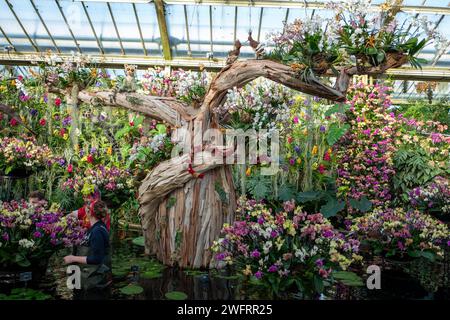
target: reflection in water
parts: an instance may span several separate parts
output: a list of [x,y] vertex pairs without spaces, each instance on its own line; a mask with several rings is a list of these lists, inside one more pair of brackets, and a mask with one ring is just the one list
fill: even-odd
[[[143,248],[132,244],[131,238],[113,242],[113,284],[111,290],[112,294],[104,297],[96,295],[96,299],[121,299],[154,300],[166,299],[166,294],[174,291],[185,293],[188,299],[199,300],[264,299],[269,298],[252,287],[245,287],[238,278],[225,274],[219,274],[216,270],[206,271],[191,271],[165,267],[155,260],[143,254]],[[385,269],[382,274],[381,281],[381,290],[368,290],[364,287],[347,287],[343,285],[337,285],[331,288],[324,299],[353,300],[404,299],[450,299],[448,286],[433,290],[425,290],[416,278],[405,273]],[[68,252],[60,252],[51,258],[45,277],[38,283],[28,283],[27,285],[56,299],[64,299],[69,300],[74,298],[73,292],[66,287],[66,267],[62,262],[62,258]],[[13,283],[2,282],[0,293],[10,294],[13,287],[24,287],[23,283],[17,281]],[[140,286],[142,293],[124,294],[122,289],[130,284]],[[302,297],[298,295],[289,295],[285,298],[294,299]],[[434,274],[421,265],[420,269],[425,270],[427,275]],[[36,296],[36,292],[31,292],[30,297]],[[28,299],[25,293],[22,299]],[[425,283],[430,283],[429,279]]]

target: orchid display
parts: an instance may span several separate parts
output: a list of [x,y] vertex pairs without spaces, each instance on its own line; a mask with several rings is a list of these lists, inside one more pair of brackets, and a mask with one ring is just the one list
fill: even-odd
[[336,181],[339,196],[350,199],[359,199],[364,196],[368,197],[374,205],[388,205],[394,199],[391,190],[391,182],[395,172],[392,158],[397,146],[393,142],[394,129],[391,125],[387,108],[391,104],[389,96],[389,88],[381,85],[366,86],[361,83],[350,88],[348,102],[350,107],[346,114],[350,128],[346,135],[341,139],[336,147],[337,151],[338,164],[337,173],[338,177]]
[[0,170],[4,175],[13,174],[31,173],[33,171],[50,166],[53,162],[53,155],[49,147],[45,145],[41,146],[37,145],[36,139],[28,138],[24,139],[16,138],[0,137]]
[[326,175],[333,176],[335,171],[335,166],[334,162],[335,154],[332,147],[348,130],[348,125],[342,123],[342,115],[339,111],[344,111],[345,107],[340,108],[338,105],[326,105],[323,100],[316,98],[308,98],[298,97],[296,103],[291,109],[290,125],[286,129],[286,140],[285,161],[292,176],[292,183],[298,186],[301,191],[323,190],[326,183]]
[[410,193],[410,197],[411,205],[426,212],[435,213],[442,216],[450,217],[450,183],[448,178],[438,176],[434,178],[434,180],[426,186],[414,188]]
[[283,86],[279,85],[267,80],[260,80],[247,85],[243,88],[235,88],[229,90],[225,104],[216,110],[224,124],[235,128],[260,130],[265,128],[269,132],[278,129],[282,129],[283,125],[289,117],[289,108],[294,104],[293,91]]
[[226,265],[234,265],[238,272],[269,288],[272,294],[277,295],[296,284],[299,289],[312,295],[316,292],[322,292],[324,280],[331,279],[333,271],[340,270],[347,270],[351,264],[360,260],[362,256],[358,255],[359,241],[351,238],[347,238],[333,227],[330,222],[319,213],[315,214],[309,214],[304,211],[292,201],[285,202],[283,210],[275,213],[263,203],[241,198],[237,212],[239,219],[232,225],[224,225],[223,236],[215,242],[212,249],[215,253],[215,260]]
[[189,104],[193,103],[198,106],[202,101],[207,89],[209,83],[211,79],[209,74],[205,70],[200,72],[187,71],[180,69],[168,74],[161,68],[149,68],[140,82],[142,88],[142,92],[146,94],[153,95],[171,97],[175,97]]
[[151,126],[152,129],[145,135],[141,136],[139,140],[134,142],[133,146],[128,152],[128,157],[127,166],[130,168],[136,168],[145,172],[150,169],[158,163],[166,159],[170,158],[173,145],[168,129],[165,125],[154,121]]
[[[282,62],[291,66],[293,70],[298,72],[303,80],[309,82],[313,81],[316,75],[323,75],[327,73],[337,73],[337,69],[343,65],[361,68],[378,66],[391,59],[400,60],[406,57],[410,64],[416,68],[426,61],[417,57],[418,52],[425,47],[431,39],[439,39],[439,43],[444,43],[444,47],[448,46],[447,42],[427,24],[413,21],[412,25],[419,25],[415,32],[411,32],[410,27],[399,23],[397,16],[401,9],[402,0],[386,1],[379,6],[380,11],[375,13],[369,9],[372,4],[372,0],[347,0],[345,1],[329,1],[326,6],[334,12],[330,18],[325,18],[315,15],[311,18],[294,20],[294,22],[286,24],[282,32],[269,35],[269,40],[276,45],[268,57]],[[423,29],[425,33],[425,37],[420,33]]]
[[96,165],[98,166],[89,167],[83,171],[76,173],[72,176],[62,182],[62,188],[65,190],[70,190],[83,195],[88,195],[93,194],[96,190],[100,191],[102,198],[107,201],[111,207],[115,207],[121,204],[133,194],[133,190],[134,184],[131,176],[128,171],[112,166],[108,167],[101,165]]
[[84,237],[84,229],[78,224],[78,220],[70,216],[66,216],[55,208],[45,209],[45,204],[32,205],[23,200],[18,201],[6,202],[0,203],[0,266],[5,270],[18,267],[28,267],[42,259],[48,259],[56,250],[74,245],[78,245]]
[[443,258],[445,248],[450,246],[450,232],[448,227],[443,223],[436,219],[417,210],[406,211],[401,208],[376,208],[371,212],[361,217],[354,219],[350,228],[352,232],[358,234],[361,240],[368,241],[376,254],[380,254],[386,257],[392,257],[398,259],[404,259],[420,257],[428,258],[433,261],[436,258]]

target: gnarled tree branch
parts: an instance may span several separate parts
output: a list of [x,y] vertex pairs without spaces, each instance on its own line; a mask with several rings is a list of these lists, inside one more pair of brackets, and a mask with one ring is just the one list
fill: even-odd
[[180,126],[185,122],[190,120],[195,113],[192,108],[175,99],[176,98],[151,96],[137,93],[120,93],[114,94],[114,91],[90,91],[82,90],[78,95],[79,100],[86,103],[100,103],[106,106],[117,107],[121,107],[141,113],[155,119],[164,121],[172,126]]

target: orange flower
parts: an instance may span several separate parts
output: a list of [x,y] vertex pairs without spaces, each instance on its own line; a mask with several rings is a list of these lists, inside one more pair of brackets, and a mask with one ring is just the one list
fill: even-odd
[[375,47],[375,38],[372,34],[367,41],[366,46],[373,47]]

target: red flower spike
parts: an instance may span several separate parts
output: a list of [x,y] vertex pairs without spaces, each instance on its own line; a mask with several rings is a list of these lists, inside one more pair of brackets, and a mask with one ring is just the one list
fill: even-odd
[[14,127],[15,126],[18,124],[18,121],[14,118],[13,117],[10,121],[10,125]]
[[39,123],[41,126],[45,126],[46,125],[46,121],[43,117],[39,122]]
[[61,104],[61,100],[58,96],[55,100],[55,104],[58,108]]

